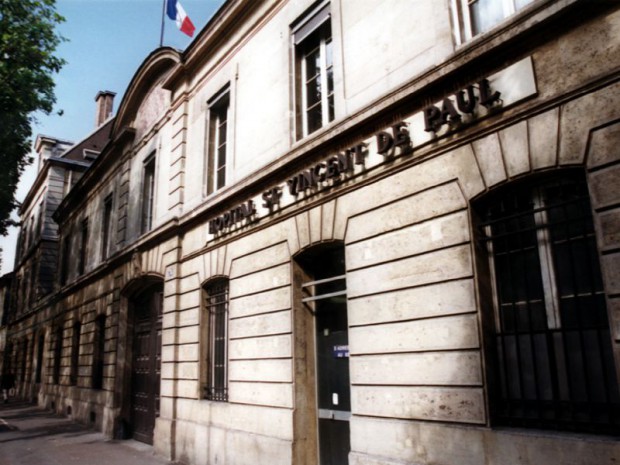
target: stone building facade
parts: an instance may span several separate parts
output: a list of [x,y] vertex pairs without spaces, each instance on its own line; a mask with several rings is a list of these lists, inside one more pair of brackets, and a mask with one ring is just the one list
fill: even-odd
[[[11,284],[3,285],[2,300],[3,309],[2,328],[9,333],[5,346],[2,373],[11,372],[19,383],[18,394],[26,399],[37,399],[38,387],[45,382],[44,375],[50,335],[46,324],[50,316],[50,309],[56,298],[58,255],[58,226],[51,216],[64,198],[108,142],[112,122],[110,106],[115,95],[110,92],[101,92],[96,97],[98,116],[94,130],[77,143],[42,135],[37,136],[34,147],[37,157],[37,175],[19,210],[21,228],[16,248],[14,272],[3,277],[3,283],[9,276]],[[107,112],[98,111],[106,105],[110,108]]]
[[11,304],[11,297],[13,282],[13,273],[10,272],[0,277],[0,375],[6,373],[10,370],[10,367],[5,367],[6,336],[7,332],[7,323],[10,312]]
[[56,209],[60,255],[55,292],[46,307],[9,325],[8,337],[45,334],[41,382],[24,381],[39,403],[95,425],[111,437],[130,437],[153,444],[160,454],[188,464],[469,464],[612,463],[620,458],[619,332],[620,98],[620,7],[613,1],[554,0],[506,1],[264,1],[227,0],[184,53],[165,47],[154,51],[140,66],[120,103],[108,144]]

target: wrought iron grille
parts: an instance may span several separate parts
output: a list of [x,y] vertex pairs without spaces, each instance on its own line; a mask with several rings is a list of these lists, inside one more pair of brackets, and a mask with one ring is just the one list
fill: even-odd
[[220,279],[205,288],[206,294],[206,309],[209,316],[209,350],[207,363],[208,367],[207,384],[205,387],[205,398],[210,400],[219,401],[228,401],[227,381],[228,357],[228,330],[227,326],[228,322],[228,297],[229,285],[227,279]]
[[487,246],[495,301],[495,360],[497,386],[492,404],[493,419],[498,424],[618,434],[620,430],[620,399],[611,343],[608,318],[587,188],[583,179],[568,178],[542,184],[521,186],[505,192],[484,205],[483,214],[486,220],[479,231]]

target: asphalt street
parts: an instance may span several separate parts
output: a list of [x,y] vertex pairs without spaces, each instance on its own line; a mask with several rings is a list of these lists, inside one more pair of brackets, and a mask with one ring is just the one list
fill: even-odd
[[73,464],[98,465],[174,465],[156,455],[152,447],[133,440],[110,440],[92,429],[32,405],[13,400],[7,404],[0,404],[0,465],[69,465]]

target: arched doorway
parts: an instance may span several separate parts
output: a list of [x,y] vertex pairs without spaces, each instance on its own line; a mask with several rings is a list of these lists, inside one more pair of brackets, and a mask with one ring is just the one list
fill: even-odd
[[[316,411],[314,418],[317,433],[311,441],[317,441],[318,463],[322,465],[347,465],[350,448],[350,427],[351,405],[349,360],[348,326],[344,245],[338,241],[316,245],[296,257],[297,269],[295,280],[295,286],[298,297],[297,328],[306,328],[304,337],[312,339],[306,347],[314,346],[313,354],[307,358],[307,363],[314,359],[314,375],[307,378],[306,383],[314,381],[315,387],[307,386],[307,393],[314,392]],[[315,461],[306,456],[308,464]],[[306,318],[305,322],[298,321]]]
[[152,444],[155,424],[155,420],[159,413],[160,390],[161,350],[163,285],[160,281],[149,285],[133,295],[130,299],[130,311],[129,358],[130,373],[129,380],[129,404],[127,409],[129,424],[127,435],[139,441]]

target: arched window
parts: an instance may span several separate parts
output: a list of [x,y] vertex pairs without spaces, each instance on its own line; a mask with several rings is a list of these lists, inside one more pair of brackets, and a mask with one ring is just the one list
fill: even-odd
[[206,363],[206,376],[204,394],[206,399],[217,401],[228,401],[228,318],[229,296],[229,278],[217,278],[207,283],[203,288],[204,302],[204,310],[203,321],[206,326],[205,330],[206,336],[206,345],[203,353]]
[[583,172],[569,172],[559,175],[536,178],[532,181],[508,185],[493,192],[473,206],[480,219],[478,240],[486,256],[480,265],[488,270],[493,302],[493,315],[487,315],[487,326],[493,334],[490,368],[495,372],[490,378],[492,420],[498,424],[599,432],[615,430],[620,426],[620,402],[605,300],[588,191]]

